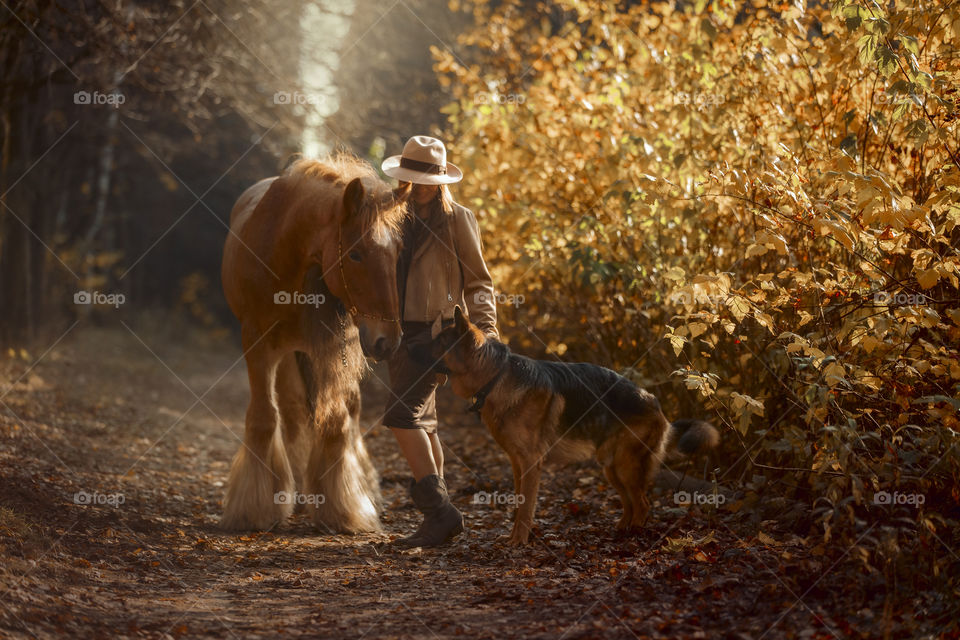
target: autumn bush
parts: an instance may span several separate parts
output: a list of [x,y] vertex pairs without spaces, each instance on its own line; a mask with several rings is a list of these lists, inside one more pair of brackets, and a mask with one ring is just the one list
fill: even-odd
[[958,291],[960,202],[960,143],[957,101],[960,4],[916,1],[815,3],[665,2],[625,6],[593,0],[561,0],[532,10],[527,2],[450,4],[475,15],[476,26],[461,38],[463,56],[436,48],[436,70],[454,98],[446,110],[453,156],[467,171],[457,196],[478,213],[497,289],[523,304],[501,304],[501,325],[516,349],[565,359],[594,361],[625,371],[663,397],[671,413],[707,415],[726,426],[719,478],[747,490],[747,505],[787,498],[809,506],[802,533],[831,553],[859,558],[871,569],[926,551],[912,568],[934,576],[957,564],[960,454],[958,446],[960,308]]

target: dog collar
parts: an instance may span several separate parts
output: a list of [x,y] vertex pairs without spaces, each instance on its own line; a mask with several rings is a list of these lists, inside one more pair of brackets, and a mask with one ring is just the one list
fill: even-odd
[[473,412],[479,416],[482,408],[488,395],[492,390],[494,386],[501,376],[505,368],[501,368],[493,377],[490,381],[489,381],[470,398],[474,402],[467,410]]

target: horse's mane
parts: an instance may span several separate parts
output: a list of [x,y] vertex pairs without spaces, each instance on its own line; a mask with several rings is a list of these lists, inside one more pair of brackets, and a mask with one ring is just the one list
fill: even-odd
[[391,191],[388,185],[382,181],[373,166],[368,162],[348,152],[338,151],[323,158],[301,158],[290,165],[284,175],[332,183],[342,188],[358,177],[362,180],[368,196],[373,196],[379,205],[362,208],[361,215],[361,225],[364,230],[382,226],[392,234],[398,233],[406,211],[406,207],[382,206],[390,201]]
[[377,174],[371,164],[353,154],[343,151],[339,151],[322,158],[301,158],[292,163],[285,172],[289,175],[298,175],[346,184],[355,178],[373,177],[378,178]]

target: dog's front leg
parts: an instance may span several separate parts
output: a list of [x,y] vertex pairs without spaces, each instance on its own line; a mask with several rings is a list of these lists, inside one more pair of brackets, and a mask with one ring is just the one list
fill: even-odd
[[520,478],[518,490],[515,496],[518,503],[513,530],[507,544],[515,546],[527,543],[532,529],[535,510],[543,461],[542,457],[538,458],[525,458],[518,460]]
[[522,473],[521,466],[521,462],[513,456],[510,456],[510,462],[511,464],[514,482],[513,486],[514,490],[514,496],[520,495],[521,489],[521,479]]
[[519,526],[519,507],[523,499],[517,497],[521,495],[521,477],[522,475],[521,462],[516,456],[511,454],[509,458],[512,470],[514,480],[513,487],[513,499],[511,502],[514,506],[514,524],[510,534],[504,534],[498,537],[505,540],[510,544],[520,544],[513,541]]

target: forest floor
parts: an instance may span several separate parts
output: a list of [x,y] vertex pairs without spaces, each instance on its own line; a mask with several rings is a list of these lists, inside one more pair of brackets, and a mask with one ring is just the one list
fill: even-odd
[[[506,505],[474,504],[475,492],[512,492],[509,462],[464,403],[443,388],[439,401],[447,458],[446,473],[455,504],[465,513],[468,530],[449,547],[401,552],[388,543],[413,529],[418,520],[404,488],[408,472],[389,433],[376,424],[385,399],[385,371],[379,365],[364,383],[364,425],[367,443],[382,477],[384,533],[342,537],[318,532],[303,514],[267,533],[224,533],[218,523],[228,466],[241,441],[247,394],[246,370],[235,341],[153,323],[149,326],[75,327],[49,351],[4,354],[0,395],[0,637],[261,638],[304,637],[333,638],[837,638],[919,637],[920,630],[947,626],[935,596],[900,593],[846,555],[833,559],[752,509],[712,511],[675,505],[670,492],[655,491],[647,529],[635,537],[617,537],[612,533],[620,505],[594,463],[547,470],[542,485],[535,538],[527,548],[507,548],[498,537],[508,531],[512,514]],[[76,504],[79,493],[92,497],[93,504]]]

